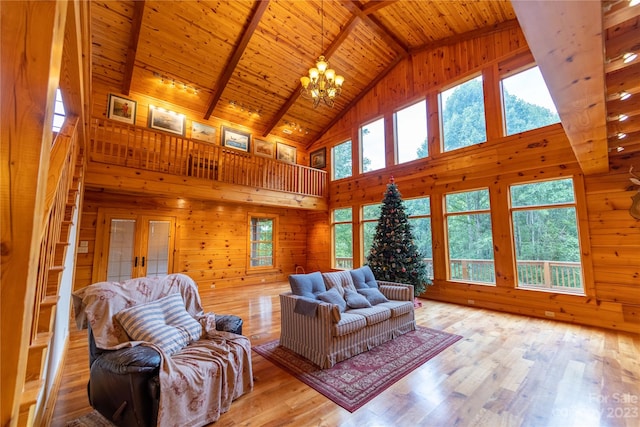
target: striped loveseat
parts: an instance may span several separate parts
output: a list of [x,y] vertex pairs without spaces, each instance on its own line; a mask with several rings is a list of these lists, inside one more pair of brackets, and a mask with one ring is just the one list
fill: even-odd
[[288,277],[292,291],[280,294],[281,312],[281,328],[280,345],[301,355],[324,369],[415,329],[414,307],[413,302],[414,294],[412,285],[380,281],[376,281],[368,265],[354,270],[323,273],[295,274]]

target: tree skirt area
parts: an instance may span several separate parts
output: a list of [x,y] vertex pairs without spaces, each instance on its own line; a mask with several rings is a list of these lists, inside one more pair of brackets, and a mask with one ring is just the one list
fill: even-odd
[[253,347],[254,351],[291,374],[348,411],[354,412],[390,386],[463,337],[432,329],[418,326],[416,330],[403,335],[335,365],[331,368],[323,370],[308,360],[281,346],[277,340]]

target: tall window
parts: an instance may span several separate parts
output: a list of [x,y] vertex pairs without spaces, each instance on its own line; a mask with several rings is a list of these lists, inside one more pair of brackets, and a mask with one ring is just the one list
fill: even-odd
[[349,140],[337,145],[332,148],[332,163],[333,179],[336,180],[352,176],[352,142]]
[[411,228],[415,243],[427,267],[428,277],[433,279],[433,251],[431,226],[430,199],[429,197],[417,198],[404,200],[405,209]]
[[60,89],[57,89],[56,93],[56,97],[54,107],[54,112],[52,128],[53,132],[59,132],[61,128],[64,123],[65,117],[65,110],[61,93]]
[[275,266],[274,257],[275,252],[276,218],[272,216],[260,215],[251,215],[249,221],[249,269],[262,268],[272,268]]
[[538,67],[536,66],[502,79],[501,82],[506,136],[534,129],[559,122],[557,111]]
[[385,141],[384,118],[381,118],[360,128],[361,156],[362,173],[385,168]]
[[489,195],[488,188],[465,192],[445,194],[445,218],[447,230],[449,267],[450,267],[449,276],[450,280],[457,280],[491,284],[495,284],[495,275]]
[[397,157],[397,164],[411,161],[420,158],[428,157],[426,99],[419,102],[396,112],[394,115]]
[[574,191],[572,178],[511,186],[511,214],[514,233],[517,268],[517,283],[519,287],[578,293],[584,294],[580,256],[580,250]]
[[349,269],[353,268],[353,242],[352,219],[352,208],[342,208],[333,210],[332,215],[332,225],[334,249],[333,252],[334,254],[333,267],[337,269]]
[[443,140],[443,148],[445,152],[465,147],[486,141],[486,130],[482,76],[475,78],[443,92],[440,95],[441,116]]
[[366,263],[367,256],[368,256],[373,242],[381,211],[381,204],[374,204],[372,205],[366,205],[362,207],[362,216],[363,256]]

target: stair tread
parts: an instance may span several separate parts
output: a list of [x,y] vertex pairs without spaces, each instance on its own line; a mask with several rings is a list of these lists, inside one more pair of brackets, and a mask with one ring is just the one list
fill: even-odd
[[37,402],[38,395],[40,394],[40,391],[44,384],[44,379],[39,379],[35,380],[32,380],[25,382],[20,402],[21,409],[27,407]]

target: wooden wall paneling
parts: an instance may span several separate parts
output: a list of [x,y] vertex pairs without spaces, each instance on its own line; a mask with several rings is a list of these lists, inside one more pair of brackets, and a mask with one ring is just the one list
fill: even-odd
[[497,215],[493,212],[504,212],[509,213],[510,206],[508,184],[497,178],[490,186],[490,204],[492,212],[491,219],[494,254],[494,260],[496,280],[496,286],[507,288],[515,288],[517,281],[517,276],[514,268],[515,264],[515,249],[512,240],[511,218]]
[[483,89],[485,104],[485,112],[486,134],[488,141],[500,138],[504,135],[503,119],[502,96],[500,89],[500,85],[495,84],[500,80],[498,67],[498,63],[494,62],[490,66],[483,68]]

